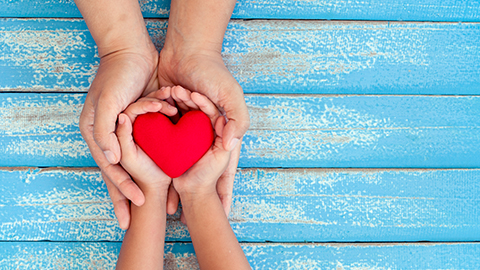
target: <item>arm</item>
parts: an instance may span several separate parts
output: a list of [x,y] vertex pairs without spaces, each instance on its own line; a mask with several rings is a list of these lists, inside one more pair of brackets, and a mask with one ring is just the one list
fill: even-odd
[[97,46],[100,58],[117,51],[148,52],[155,54],[156,50],[147,32],[138,1],[134,0],[74,0],[82,15]]
[[[169,53],[185,55],[186,54],[207,51],[212,51],[220,54],[221,52],[224,34],[237,0],[171,0],[171,6],[166,41],[164,50]],[[173,58],[177,58],[176,54]]]
[[251,269],[247,260],[241,248],[224,212],[222,204],[215,189],[210,192],[201,194],[180,194],[183,210],[187,224],[195,250],[201,269]]
[[143,98],[128,107],[124,114],[119,114],[118,121],[117,134],[121,148],[122,154],[121,164],[128,171],[145,195],[145,203],[141,206],[132,205],[131,210],[131,224],[125,235],[117,264],[117,269],[161,269],[163,266],[163,256],[165,235],[167,195],[171,180],[135,143],[132,136],[132,123],[139,114],[159,111],[168,115],[176,114],[176,110],[165,102],[148,98]]
[[163,265],[166,222],[166,202],[168,189],[163,190],[147,189],[141,187],[145,195],[145,203],[141,206],[131,205],[131,221],[130,226],[125,235],[124,238],[117,264],[117,269],[162,269]]
[[100,168],[114,205],[115,212],[121,228],[127,229],[130,221],[129,199],[136,205],[142,205],[145,200],[144,195],[123,168],[117,164],[121,158],[120,147],[115,132],[115,124],[118,114],[145,92],[156,90],[158,86],[156,69],[158,64],[158,54],[147,32],[137,0],[75,0],[97,45],[100,58],[100,64],[87,96],[80,118],[79,124],[82,135],[86,142],[95,161]]

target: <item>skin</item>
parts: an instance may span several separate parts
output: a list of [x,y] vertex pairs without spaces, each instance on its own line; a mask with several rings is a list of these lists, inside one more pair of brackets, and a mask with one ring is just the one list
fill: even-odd
[[[139,207],[145,203],[145,195],[122,166],[118,164],[122,157],[118,140],[115,132],[117,116],[126,109],[128,105],[164,86],[181,85],[195,92],[202,93],[215,103],[218,108],[224,111],[229,120],[225,127],[224,148],[233,151],[229,164],[217,183],[216,187],[226,215],[230,210],[234,178],[239,157],[242,138],[249,126],[249,117],[242,89],[226,68],[221,57],[221,49],[224,33],[235,4],[235,0],[222,1],[218,0],[173,0],[165,44],[160,54],[156,50],[146,29],[139,5],[137,0],[75,0],[97,45],[100,59],[100,64],[95,78],[89,90],[80,119],[80,130],[91,151],[92,156],[101,170],[114,206],[114,210],[121,228],[128,229],[130,222],[130,201]],[[176,211],[179,196],[174,189],[170,189],[168,200],[168,212]],[[175,100],[171,97],[170,101],[175,105]]]
[[[117,264],[117,269],[162,269],[166,220],[167,194],[172,182],[182,201],[184,217],[186,219],[199,264],[202,269],[251,269],[248,262],[231,228],[216,189],[217,181],[227,167],[232,153],[223,147],[223,136],[225,129],[225,120],[219,113],[215,106],[204,96],[197,93],[192,93],[178,86],[172,89],[168,87],[141,99],[127,108],[124,114],[119,115],[117,132],[122,152],[121,164],[128,171],[145,195],[145,203],[141,206],[132,206],[132,220],[130,228],[126,232]],[[183,94],[184,109],[199,109],[206,113],[214,124],[217,136],[213,145],[201,159],[183,175],[172,180],[134,143],[132,136],[132,123],[138,115],[149,112],[159,111],[169,116],[174,113],[174,109],[165,102],[155,98],[165,96],[170,93]]]

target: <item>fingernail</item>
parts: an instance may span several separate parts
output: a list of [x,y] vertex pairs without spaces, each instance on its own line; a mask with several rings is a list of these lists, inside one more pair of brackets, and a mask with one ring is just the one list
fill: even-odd
[[123,125],[125,122],[125,117],[123,115],[119,115],[118,123],[121,125]]
[[118,219],[119,227],[123,230],[127,230],[128,229],[126,224],[127,223],[119,220]]
[[116,158],[113,152],[112,152],[108,150],[107,150],[103,152],[105,153],[104,154],[107,159],[109,163],[114,164],[116,163]]
[[233,150],[236,146],[239,140],[240,139],[234,138],[233,138],[230,143],[229,151]]

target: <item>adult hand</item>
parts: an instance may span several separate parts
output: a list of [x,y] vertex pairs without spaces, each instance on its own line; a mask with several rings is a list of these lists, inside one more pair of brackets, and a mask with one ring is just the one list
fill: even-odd
[[236,2],[236,0],[172,0],[165,44],[160,54],[158,73],[160,86],[170,86],[179,85],[194,92],[198,92],[206,96],[220,108],[226,115],[228,122],[225,127],[222,142],[226,151],[232,151],[229,165],[217,184],[217,190],[227,215],[230,209],[234,179],[240,151],[241,140],[249,126],[249,116],[242,89],[230,73],[224,64],[221,54],[224,35]]
[[114,206],[114,210],[122,229],[127,229],[130,223],[130,209],[129,200],[138,205],[142,205],[145,200],[143,193],[131,179],[129,175],[118,163],[121,157],[120,147],[115,133],[117,116],[131,103],[138,99],[141,95],[157,89],[156,72],[157,61],[156,50],[150,54],[136,52],[124,52],[120,51],[101,57],[99,69],[87,95],[82,113],[80,117],[80,130],[91,152],[92,156],[101,170]]

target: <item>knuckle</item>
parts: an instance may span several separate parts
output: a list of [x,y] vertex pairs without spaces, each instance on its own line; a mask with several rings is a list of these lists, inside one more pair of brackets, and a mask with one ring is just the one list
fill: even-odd
[[129,176],[128,178],[124,178],[117,183],[117,186],[120,191],[124,194],[125,192],[133,187],[132,185],[135,185],[133,181],[132,181]]

